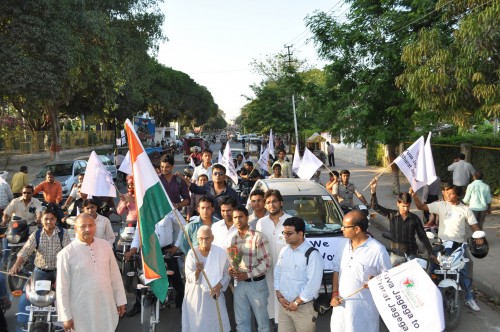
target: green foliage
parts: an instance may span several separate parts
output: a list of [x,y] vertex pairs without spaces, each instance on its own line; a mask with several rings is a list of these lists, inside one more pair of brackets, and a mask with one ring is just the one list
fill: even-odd
[[404,73],[398,77],[397,84],[406,90],[422,110],[435,113],[440,121],[451,122],[465,129],[476,121],[485,117],[498,117],[500,113],[500,73],[499,69],[500,61],[498,50],[500,46],[500,3],[496,1],[487,1],[481,0],[452,2],[441,0],[436,4],[437,12],[442,14],[441,20],[420,31],[413,41],[404,47],[402,58],[406,67]]
[[366,151],[367,155],[367,159],[368,165],[382,167],[384,166],[384,157],[385,159],[384,145],[379,143],[373,143],[367,145],[367,149]]

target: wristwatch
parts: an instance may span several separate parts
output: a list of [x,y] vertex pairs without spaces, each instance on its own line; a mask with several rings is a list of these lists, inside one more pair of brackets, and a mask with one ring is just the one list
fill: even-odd
[[296,301],[292,302],[298,307],[299,305],[300,304]]

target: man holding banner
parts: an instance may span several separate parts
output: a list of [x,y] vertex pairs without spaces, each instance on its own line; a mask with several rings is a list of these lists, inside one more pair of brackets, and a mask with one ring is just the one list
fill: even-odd
[[379,315],[370,292],[364,288],[369,279],[390,269],[391,265],[389,256],[384,246],[374,239],[367,235],[368,223],[367,217],[361,211],[352,211],[345,215],[342,228],[345,239],[338,247],[338,254],[334,256],[333,267],[332,298],[331,303],[333,307],[330,325],[331,331],[355,332],[355,331],[374,332],[379,332]]

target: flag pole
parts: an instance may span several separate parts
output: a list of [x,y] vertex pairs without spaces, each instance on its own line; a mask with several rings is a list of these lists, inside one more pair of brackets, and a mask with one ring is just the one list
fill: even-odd
[[373,180],[378,180],[378,178],[382,175],[388,170],[391,168],[392,164],[394,164],[394,160],[390,165],[386,167],[383,171],[372,179],[369,183],[363,190],[364,191],[368,188]]
[[347,296],[342,298],[341,301],[341,302],[353,296],[361,291],[366,288],[368,288],[368,284],[363,284],[363,286],[362,286],[354,291],[354,292]]
[[[184,236],[193,252],[196,262],[196,263],[200,263],[200,262],[199,258],[189,237],[186,231],[184,226],[180,220],[178,215],[177,214],[178,210],[174,208],[173,213],[177,222],[179,225],[184,235]],[[216,306],[219,323],[220,331],[223,332],[223,328],[220,310],[218,300],[214,295],[214,299],[216,303]],[[213,288],[205,272],[204,267],[201,271],[209,287],[211,292],[213,292]]]

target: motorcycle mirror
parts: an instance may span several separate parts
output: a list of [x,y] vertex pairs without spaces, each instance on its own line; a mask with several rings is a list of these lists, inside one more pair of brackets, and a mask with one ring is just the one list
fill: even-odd
[[435,238],[435,234],[429,231],[427,231],[426,234],[429,239],[433,239]]

